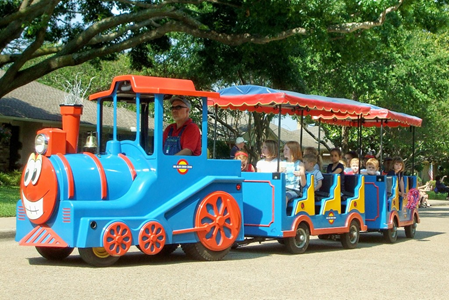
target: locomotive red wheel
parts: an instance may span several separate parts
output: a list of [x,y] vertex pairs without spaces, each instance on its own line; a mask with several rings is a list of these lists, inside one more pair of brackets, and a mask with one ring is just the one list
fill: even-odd
[[103,240],[103,244],[105,249],[110,255],[115,256],[121,256],[125,254],[129,249],[132,242],[132,238],[131,231],[127,225],[122,222],[114,222],[107,227],[104,233]]
[[197,233],[201,243],[207,248],[214,251],[222,251],[232,246],[240,231],[241,225],[241,216],[240,209],[236,200],[228,193],[221,191],[210,193],[205,199],[203,199],[198,208],[196,216],[196,227],[205,227],[204,230],[198,231]]
[[165,231],[161,224],[155,221],[150,221],[145,224],[141,229],[139,235],[139,242],[140,250],[144,253],[148,255],[154,255],[159,253],[163,249],[166,242],[166,236]]

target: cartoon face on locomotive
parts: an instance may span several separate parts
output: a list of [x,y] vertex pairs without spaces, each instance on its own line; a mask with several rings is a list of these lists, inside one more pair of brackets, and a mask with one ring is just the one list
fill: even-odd
[[[192,81],[141,76],[125,75],[115,78],[109,90],[92,95],[90,100],[97,100],[97,129],[98,143],[95,153],[77,152],[80,122],[83,106],[77,105],[61,106],[63,128],[46,128],[38,131],[35,141],[35,152],[30,155],[21,179],[21,198],[17,206],[17,221],[16,240],[21,245],[35,246],[41,255],[50,259],[66,258],[76,246],[84,261],[96,266],[111,265],[134,245],[147,255],[171,252],[181,243],[185,252],[199,259],[212,260],[221,259],[229,250],[235,241],[243,239],[241,214],[242,198],[239,161],[207,160],[207,135],[201,136],[202,152],[199,156],[181,156],[165,155],[162,150],[164,119],[164,101],[173,95],[192,96],[203,100],[201,132],[207,132],[207,97],[217,93],[196,91]],[[122,139],[118,132],[117,117],[121,110],[117,104],[121,100],[136,104],[135,134]],[[102,121],[106,112],[103,106],[106,101],[111,101],[113,125],[109,140]],[[154,132],[151,138],[148,123],[151,104],[154,104]]]

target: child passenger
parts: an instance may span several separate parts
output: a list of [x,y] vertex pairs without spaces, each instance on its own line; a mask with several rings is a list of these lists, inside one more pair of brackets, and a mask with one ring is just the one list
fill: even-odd
[[301,153],[301,149],[299,143],[295,141],[290,141],[285,144],[283,151],[284,157],[287,159],[281,163],[282,168],[281,169],[282,172],[286,173],[286,200],[287,202],[293,199],[301,196],[301,189],[305,184],[306,182],[304,165],[301,161],[302,156]]
[[399,189],[399,196],[405,197],[404,182],[404,175],[403,173],[405,169],[405,165],[403,160],[399,157],[395,157],[392,161],[392,165],[393,169],[388,172],[387,176],[391,176],[393,175],[397,176],[398,185]]
[[358,157],[357,153],[354,151],[348,151],[344,156],[346,167],[344,170],[345,175],[346,174],[348,174],[352,171],[351,168],[351,160]]
[[263,142],[262,151],[262,155],[264,158],[258,161],[256,165],[257,172],[266,172],[270,173],[277,172],[278,156],[278,152],[277,143],[273,140],[267,140]]
[[244,172],[255,172],[254,166],[248,162],[248,155],[246,152],[242,151],[237,151],[235,154],[235,159],[237,159],[241,161],[241,171]]
[[345,175],[354,175],[359,173],[359,163],[360,163],[358,158],[352,158],[350,162],[350,171],[346,172],[345,171]]
[[337,148],[332,148],[330,152],[332,165],[330,163],[327,167],[326,173],[341,174],[343,175],[344,173],[344,166],[340,161],[342,158],[341,151]]
[[387,157],[384,159],[383,166],[383,175],[387,175],[389,171],[391,171],[393,167],[392,166],[392,161],[393,161],[391,157]]
[[316,191],[321,187],[322,183],[322,181],[324,178],[322,174],[319,170],[314,169],[316,162],[317,164],[317,159],[316,155],[310,153],[304,155],[303,160],[306,174],[310,174],[314,175],[314,183],[315,187],[314,190]]
[[322,163],[321,158],[318,154],[318,150],[316,148],[312,147],[306,147],[304,150],[304,155],[308,154],[312,154],[315,155],[317,161],[314,167],[317,170],[321,171]]
[[366,165],[366,169],[362,170],[361,169],[361,174],[366,175],[380,175],[379,168],[379,162],[378,160],[374,158],[371,158],[367,160]]

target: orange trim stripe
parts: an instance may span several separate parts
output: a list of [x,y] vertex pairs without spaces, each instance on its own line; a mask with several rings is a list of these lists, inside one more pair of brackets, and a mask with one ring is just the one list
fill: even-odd
[[89,152],[83,152],[84,155],[88,156],[93,160],[97,167],[99,173],[101,184],[101,199],[105,199],[107,196],[107,180],[104,169],[102,166],[100,161],[97,156]]
[[176,230],[173,230],[172,233],[174,235],[187,233],[194,232],[205,231],[210,229],[210,228],[215,225],[212,223],[204,226],[192,228]]
[[134,167],[132,163],[127,156],[126,156],[121,153],[119,153],[118,156],[122,159],[124,160],[127,165],[131,175],[133,182],[137,174]]
[[65,156],[59,153],[55,155],[62,161],[62,162],[67,175],[68,195],[68,199],[72,199],[74,196],[74,179],[72,170]]

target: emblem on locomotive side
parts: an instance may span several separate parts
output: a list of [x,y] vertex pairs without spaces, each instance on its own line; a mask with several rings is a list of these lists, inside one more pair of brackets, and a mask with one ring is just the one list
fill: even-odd
[[182,159],[178,161],[176,165],[173,165],[173,167],[175,170],[176,168],[179,173],[179,174],[184,175],[188,172],[188,170],[192,168],[192,166],[188,164],[188,162],[184,159]]

